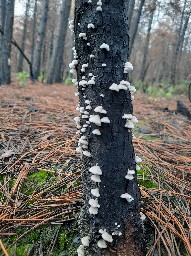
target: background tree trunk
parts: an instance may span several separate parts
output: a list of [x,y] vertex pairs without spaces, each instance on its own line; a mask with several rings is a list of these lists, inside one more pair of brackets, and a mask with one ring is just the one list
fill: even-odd
[[144,47],[143,52],[143,59],[141,68],[140,77],[140,81],[143,82],[144,82],[145,77],[146,73],[146,67],[148,52],[150,39],[150,35],[153,21],[154,15],[154,13],[156,9],[156,0],[154,0],[151,7],[152,9],[150,11],[150,15],[148,27],[147,32],[147,34]]
[[34,4],[33,17],[32,28],[31,43],[31,62],[33,66],[34,47],[35,45],[36,26],[37,20],[37,0],[35,0]]
[[34,52],[33,70],[34,75],[34,79],[37,80],[39,75],[40,75],[40,68],[41,58],[43,43],[45,35],[47,21],[48,13],[49,4],[49,0],[44,0],[42,9],[41,16],[38,33],[38,36]]
[[[114,83],[119,84],[123,80],[128,81],[128,74],[124,72],[124,68],[129,56],[128,50],[129,42],[127,14],[128,9],[125,9],[126,1],[107,0],[102,3],[102,11],[96,10],[97,3],[89,3],[82,0],[76,0],[75,19],[74,23],[75,31],[75,38],[76,58],[78,55],[78,64],[76,65],[79,95],[79,107],[83,109],[87,107],[87,100],[90,101],[91,109],[88,115],[96,115],[95,108],[101,106],[106,110],[105,114],[98,114],[102,117],[108,117],[110,123],[103,123],[99,127],[92,122],[85,130],[81,130],[81,135],[85,137],[88,143],[88,148],[83,150],[83,143],[78,150],[82,150],[83,155],[84,171],[82,176],[84,185],[84,206],[81,212],[80,219],[80,229],[83,236],[90,236],[90,244],[85,255],[97,256],[98,255],[124,255],[128,256],[137,255],[135,256],[144,255],[144,244],[142,228],[139,212],[140,193],[138,188],[136,174],[133,180],[125,180],[128,170],[136,170],[136,165],[134,151],[132,141],[132,133],[131,129],[125,127],[125,120],[121,117],[125,114],[132,114],[133,110],[130,90],[121,90],[118,92],[110,90],[109,87]],[[100,229],[106,230],[109,234],[113,234],[113,243],[109,243],[109,247],[106,251],[98,249],[97,242],[101,239]],[[90,204],[88,199],[95,199],[91,192],[95,187],[99,188],[100,196],[98,199],[99,206],[97,215],[93,215],[89,213]],[[98,165],[102,170],[101,181],[99,184],[90,179],[91,174],[89,171],[90,167]],[[128,202],[120,196],[126,193],[130,194],[133,198],[133,202]],[[80,120],[81,127],[85,125],[88,117],[82,113]],[[81,85],[82,80],[87,82],[95,78],[95,85],[90,83],[88,86]],[[99,129],[101,133],[100,137],[91,132],[95,129]],[[93,24],[93,27],[89,28],[88,24]],[[99,47],[106,44],[104,49]]]
[[2,83],[5,84],[10,84],[11,80],[11,66],[10,62],[11,54],[11,44],[13,28],[14,18],[14,7],[15,1],[13,0],[7,0],[6,3],[6,12],[4,28],[3,40],[2,49]]
[[130,38],[129,54],[130,57],[131,53],[134,43],[138,29],[138,27],[140,20],[142,12],[143,7],[145,2],[145,0],[140,0],[139,8],[136,16],[134,24],[134,28],[132,28],[132,30]]
[[[30,4],[30,0],[28,0],[26,4],[25,17],[24,19],[23,30],[21,45],[21,47],[20,47],[23,52],[25,52],[25,46],[27,34],[27,26],[29,15]],[[18,72],[22,72],[23,70],[23,56],[20,52],[19,57],[18,66],[17,70]]]
[[128,13],[128,26],[130,31],[130,27],[132,23],[132,21],[131,23],[133,14],[135,4],[135,0],[129,0]]
[[[59,28],[53,52],[52,58],[47,80],[47,83],[51,84],[54,83],[58,83],[63,82],[63,59],[65,44],[65,40],[67,31],[69,14],[70,14],[71,4],[71,0],[63,0],[62,3],[62,7],[61,11],[60,18]],[[63,44],[64,42],[64,46]]]
[[[4,29],[5,23],[6,5],[6,0],[0,0],[0,25],[1,29],[5,30]],[[3,75],[2,70],[3,72],[2,67],[2,54],[3,38],[3,34],[0,33],[0,86],[2,83],[2,79]]]
[[187,29],[191,13],[191,12],[190,12],[186,14],[184,25],[181,26],[182,30],[181,32],[180,30],[179,36],[178,36],[176,44],[174,53],[172,58],[171,73],[171,84],[174,85],[175,85],[176,81],[176,71],[178,58],[179,54],[182,50],[185,34]]

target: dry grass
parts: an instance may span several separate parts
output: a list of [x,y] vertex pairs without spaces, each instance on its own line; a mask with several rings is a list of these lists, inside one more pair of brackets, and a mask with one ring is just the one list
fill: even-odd
[[[75,90],[73,86],[56,85],[48,86],[38,84],[20,88],[16,85],[5,88],[0,88],[0,104],[1,110],[0,121],[2,125],[0,129],[0,166],[1,178],[0,231],[0,237],[4,238],[14,236],[18,227],[26,227],[26,232],[17,234],[17,241],[23,237],[29,232],[46,223],[55,224],[72,221],[81,206],[81,192],[80,177],[81,169],[80,160],[75,151],[76,144],[75,126],[73,120],[77,103],[73,96]],[[142,180],[147,179],[154,181],[158,184],[158,188],[147,188],[141,185],[143,212],[147,215],[149,224],[153,227],[155,234],[154,241],[148,249],[148,256],[157,250],[159,255],[182,255],[183,250],[187,255],[191,255],[191,245],[190,241],[191,223],[190,209],[191,195],[191,145],[190,141],[191,135],[191,123],[181,116],[173,115],[172,112],[175,107],[174,100],[158,102],[149,101],[144,95],[137,95],[135,102],[136,115],[142,122],[146,122],[153,131],[154,140],[143,140],[140,136],[133,141],[138,155],[142,155],[144,161],[142,165]],[[38,187],[38,183],[42,173],[47,180]],[[0,245],[5,254],[6,250],[1,240]],[[169,111],[160,111],[167,107]],[[190,104],[184,100],[188,106]]]

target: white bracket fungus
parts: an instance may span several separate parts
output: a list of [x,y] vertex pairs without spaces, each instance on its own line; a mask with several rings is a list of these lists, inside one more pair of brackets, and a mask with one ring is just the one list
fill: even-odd
[[99,214],[98,213],[98,208],[94,207],[91,206],[89,209],[89,213],[93,215]]
[[85,68],[89,67],[88,66],[88,63],[84,64],[83,63],[81,70],[81,72],[85,72]]
[[96,165],[97,166],[92,166],[89,170],[90,173],[97,175],[102,175],[102,171],[100,167]]
[[98,106],[93,110],[98,113],[107,114],[107,111],[102,108],[104,107],[100,106]]
[[90,206],[94,207],[95,208],[100,208],[100,206],[98,202],[98,201],[97,197],[96,199],[90,199],[89,202]]
[[126,128],[133,129],[134,128],[134,124],[129,120],[127,120],[125,126]]
[[142,159],[140,157],[136,156],[135,157],[135,162],[138,164],[142,162]]
[[130,62],[126,62],[124,68],[124,73],[128,73],[128,72],[133,70],[133,66]]
[[102,119],[101,117],[101,122],[104,123],[110,123],[110,121],[108,117],[103,117]]
[[117,84],[113,83],[109,88],[111,90],[113,90],[119,92],[119,86]]
[[100,197],[99,189],[97,188],[93,189],[91,189],[91,194],[96,197]]
[[90,237],[88,236],[84,236],[86,237],[81,238],[82,245],[87,246],[85,247],[89,247],[90,241]]
[[94,24],[90,23],[89,23],[87,27],[90,29],[90,28],[94,29],[95,28]]
[[95,129],[91,132],[95,135],[101,135],[101,133],[99,129]]
[[101,49],[105,49],[105,50],[109,51],[110,49],[109,45],[105,43],[103,43],[100,47]]
[[99,232],[100,233],[101,233],[103,239],[108,242],[113,242],[113,240],[112,235],[111,235],[105,230],[100,229]]
[[146,219],[145,213],[144,215],[141,211],[140,213],[140,219],[143,221],[147,220]]
[[77,250],[78,256],[85,256],[84,245],[80,245]]
[[91,53],[90,58],[94,58],[96,56],[92,54]]
[[102,7],[100,6],[99,6],[95,9],[98,11],[102,11]]
[[129,202],[132,202],[134,199],[130,194],[126,193],[124,195],[123,193],[120,197],[125,199]]
[[80,33],[79,36],[79,38],[84,38],[82,39],[87,40],[87,38],[86,33]]
[[90,155],[92,154],[88,151],[83,151],[83,155],[87,156],[88,157],[92,156]]
[[100,176],[98,175],[92,175],[91,178],[92,181],[100,183],[101,181]]
[[99,115],[90,115],[89,121],[92,123],[96,124],[97,126],[101,126],[101,120]]
[[99,248],[103,249],[108,247],[107,246],[107,245],[105,241],[106,240],[100,239],[97,244]]

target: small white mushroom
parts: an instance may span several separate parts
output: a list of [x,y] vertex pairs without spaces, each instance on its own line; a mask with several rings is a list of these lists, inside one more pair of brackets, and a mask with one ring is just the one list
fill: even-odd
[[132,119],[133,116],[130,114],[124,114],[122,118],[125,119]]
[[108,111],[104,110],[102,106],[97,106],[94,110],[95,112],[100,113],[106,114],[107,112]]
[[140,219],[143,221],[147,220],[146,219],[146,217],[144,213],[140,212]]
[[108,247],[107,246],[107,245],[105,241],[106,240],[100,239],[97,244],[99,248],[103,249]]
[[108,117],[103,117],[102,119],[101,117],[101,122],[104,123],[110,123],[110,121]]
[[82,245],[83,245],[87,247],[89,246],[90,242],[90,237],[88,236],[84,236],[86,237],[81,238]]
[[95,135],[101,135],[101,133],[99,129],[95,129],[91,132]]
[[134,128],[134,124],[129,120],[127,120],[125,126],[126,128],[133,129]]
[[98,175],[92,175],[91,178],[92,181],[100,183],[101,181],[100,176]]
[[99,6],[95,9],[98,11],[102,11],[102,7],[100,6]]
[[96,199],[90,199],[89,202],[90,205],[95,208],[100,208],[100,206],[98,202],[98,201],[97,197]]
[[85,254],[84,245],[80,245],[77,250],[78,256],[85,256]]
[[128,72],[133,70],[133,66],[130,62],[126,62],[124,68],[124,73],[128,73]]
[[113,83],[109,88],[111,90],[119,92],[119,86],[117,84]]
[[90,25],[89,23],[87,27],[90,29],[90,28],[94,29],[95,28],[94,24],[90,23]]
[[90,115],[89,121],[92,123],[96,124],[97,126],[101,126],[101,120],[99,115]]
[[91,206],[89,209],[89,213],[93,215],[99,214],[98,213],[98,208],[94,207]]
[[87,156],[88,157],[92,156],[90,155],[92,154],[88,151],[83,151],[83,155]]
[[97,188],[93,189],[91,189],[91,194],[96,197],[100,197],[99,189]]
[[134,178],[135,177],[131,174],[128,174],[124,177],[129,180],[133,180]]
[[[105,43],[103,43],[100,47],[101,49],[105,49],[105,50],[109,51],[110,49],[109,45]],[[98,8],[98,7],[97,6],[97,8]]]
[[113,242],[112,234],[111,236],[105,229],[103,233],[102,232],[102,237],[105,241],[109,242]]
[[130,194],[126,193],[124,195],[123,193],[120,197],[125,199],[129,202],[132,202],[134,199]]
[[98,175],[102,175],[102,171],[100,167],[96,165],[97,166],[93,166],[89,169],[89,173],[90,172],[93,174]]
[[140,157],[136,156],[135,157],[135,162],[138,164],[142,162],[142,159]]

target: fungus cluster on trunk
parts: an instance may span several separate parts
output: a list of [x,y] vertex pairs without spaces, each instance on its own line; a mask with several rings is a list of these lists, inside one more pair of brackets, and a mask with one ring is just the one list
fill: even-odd
[[[91,70],[89,63],[79,63],[76,49],[74,47],[74,59],[69,66],[72,74],[78,73],[77,79],[72,79],[78,89],[76,96],[80,95],[79,102],[77,109],[80,113],[80,116],[74,118],[78,130],[77,132],[80,136],[78,143],[77,152],[91,160],[94,152],[90,150],[89,143],[91,143],[90,138],[101,138],[104,130],[106,126],[112,126],[113,124],[108,115],[108,109],[102,105],[98,104],[96,107],[92,102],[92,98],[88,98],[87,89],[92,86],[96,87],[96,80],[97,76],[94,74],[94,70]],[[103,206],[99,204],[100,192],[100,185],[102,181],[102,177],[103,173],[102,168],[99,164],[92,161],[92,165],[88,168],[89,178],[91,186],[88,196],[88,206],[87,208],[91,219],[99,215],[99,211]],[[99,228],[97,231],[97,248],[104,249],[114,241],[114,237],[121,236],[120,226],[115,222],[115,231],[108,230],[104,227]],[[107,93],[112,93],[112,97],[115,98],[120,91],[127,91],[130,95],[132,101],[133,97],[133,93],[137,90],[126,80],[122,80],[118,83],[114,82],[109,85],[105,95],[102,93],[98,96],[103,99]],[[123,113],[120,118],[124,125],[124,129],[128,129],[129,133],[134,128],[134,124],[138,122],[138,119],[130,113]],[[90,31],[96,28],[96,23],[93,19],[92,15],[92,20],[87,23],[86,27],[87,31],[82,30],[76,37],[79,40],[84,40],[88,42],[88,46],[92,47],[89,41],[89,31]],[[90,246],[92,239],[91,234],[87,233],[81,239],[81,244],[77,250],[78,256],[82,256],[86,255],[86,248]],[[127,168],[124,179],[131,181],[134,179],[135,171],[139,169],[138,164],[142,161],[139,157],[135,155],[135,163],[136,167],[135,169]],[[131,204],[134,200],[132,195],[127,191],[119,196],[119,200],[126,200],[127,204]],[[103,55],[111,51],[113,46],[104,42],[99,47],[99,51],[103,51]],[[122,63],[123,67],[123,73],[126,74],[133,70],[133,65],[126,60],[126,62]],[[97,4],[95,5],[96,11],[102,11],[104,4],[101,0],[98,0]],[[92,59],[99,58],[99,55],[92,51],[89,55],[89,62]],[[72,20],[69,24],[72,31],[74,30],[74,23]],[[101,63],[101,67],[107,67],[107,63]],[[143,213],[139,218],[144,221]],[[93,5],[91,0],[88,0],[87,3]]]

